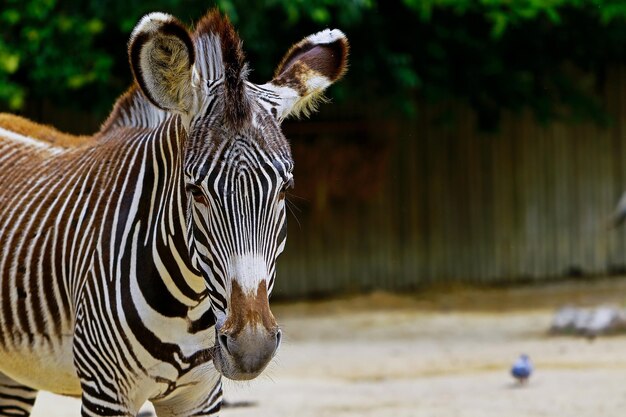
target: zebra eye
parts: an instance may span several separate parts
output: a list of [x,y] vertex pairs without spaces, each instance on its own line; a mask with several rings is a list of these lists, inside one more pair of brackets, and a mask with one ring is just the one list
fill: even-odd
[[279,194],[279,199],[281,199],[281,200],[285,198],[285,195],[288,190],[294,187],[294,182],[293,177],[283,183],[281,190]]
[[187,192],[189,192],[197,203],[205,205],[208,205],[208,201],[204,193],[200,187],[194,184],[187,184],[186,187]]

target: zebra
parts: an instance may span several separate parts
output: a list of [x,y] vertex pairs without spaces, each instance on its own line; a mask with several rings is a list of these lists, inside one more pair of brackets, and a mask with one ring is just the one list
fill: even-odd
[[285,192],[293,185],[293,162],[290,147],[279,126],[287,116],[309,115],[323,98],[323,90],[342,77],[347,68],[348,42],[342,31],[327,29],[307,37],[290,47],[269,82],[259,85],[248,81],[248,68],[238,35],[227,17],[212,9],[190,31],[173,16],[157,12],[144,16],[132,31],[127,49],[134,83],[116,102],[111,113],[95,136],[75,137],[13,115],[0,116],[0,416],[29,416],[39,389],[81,398],[81,416],[135,416],[143,403],[151,400],[159,417],[218,415],[222,400],[222,378],[245,380],[257,377],[271,360],[281,343],[281,332],[268,304],[276,276],[275,262],[286,242]]

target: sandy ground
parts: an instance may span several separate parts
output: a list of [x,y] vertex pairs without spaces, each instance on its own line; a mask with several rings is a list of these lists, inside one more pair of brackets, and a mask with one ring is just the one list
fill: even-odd
[[[339,417],[384,416],[455,417],[624,416],[626,412],[626,336],[601,337],[591,341],[582,338],[547,336],[547,331],[556,308],[569,302],[577,305],[622,304],[626,301],[626,279],[516,289],[480,290],[451,289],[428,292],[413,296],[396,296],[377,294],[335,301],[277,305],[273,310],[284,328],[285,340],[279,354],[263,376],[249,383],[225,382],[225,400],[240,406],[226,409],[221,414],[226,417],[261,416],[287,417]],[[79,401],[41,393],[32,417],[79,416]],[[509,376],[510,365],[521,352],[529,354],[537,369],[527,386],[517,386]]]

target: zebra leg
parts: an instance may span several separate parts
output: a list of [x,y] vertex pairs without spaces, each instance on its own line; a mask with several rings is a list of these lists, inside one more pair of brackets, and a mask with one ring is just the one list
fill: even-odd
[[124,336],[116,338],[116,330],[110,327],[116,323],[112,317],[102,314],[100,309],[105,310],[104,301],[99,294],[91,295],[99,290],[93,284],[95,278],[90,276],[87,280],[82,298],[77,307],[73,341],[73,354],[74,364],[80,383],[82,392],[81,399],[81,417],[135,417],[142,403],[135,400],[138,382],[136,378],[137,369],[130,366],[128,362],[124,363],[120,359],[124,351]]
[[0,416],[15,417],[29,417],[36,398],[38,391],[18,383],[3,374],[0,374]]
[[[132,387],[135,382],[133,377],[128,377],[128,372],[124,372],[123,368],[114,362],[110,362],[106,355],[94,345],[89,353],[81,354],[75,344],[74,359],[78,376],[81,382],[82,393],[81,398],[81,417],[135,417],[139,410],[139,406],[133,407],[128,391],[123,387]],[[115,374],[112,367],[117,368]]]
[[100,417],[104,416],[109,417],[132,417],[136,416],[138,410],[132,410],[126,405],[126,401],[120,401],[110,394],[95,393],[92,389],[90,393],[85,391],[85,386],[83,386],[83,394],[81,398],[82,403],[81,410],[81,417]]
[[221,379],[219,379],[212,389],[208,389],[212,385],[202,383],[194,384],[176,391],[174,395],[166,398],[153,401],[157,417],[218,417],[222,403],[222,388]]

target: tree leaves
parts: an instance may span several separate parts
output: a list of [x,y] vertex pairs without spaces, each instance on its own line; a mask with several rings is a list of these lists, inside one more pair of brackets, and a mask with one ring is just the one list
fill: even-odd
[[[352,45],[350,70],[345,80],[330,91],[337,100],[355,103],[379,113],[414,115],[418,102],[429,101],[462,100],[492,118],[502,109],[532,108],[540,118],[548,120],[565,114],[602,119],[594,92],[606,66],[626,63],[626,3],[622,0],[384,0],[270,0],[263,2],[248,0],[215,0],[214,4],[227,13],[240,32],[251,64],[253,81],[265,83],[289,44],[325,27],[338,27],[347,33]],[[212,4],[187,0],[155,0],[149,3],[132,0],[113,0],[103,6],[101,0],[6,0],[0,15],[0,108],[21,109],[27,101],[47,100],[61,105],[87,108],[104,113],[131,81],[125,46],[130,32],[142,14],[156,10],[174,14],[189,25],[198,19]],[[581,77],[594,82],[579,83]],[[578,71],[568,71],[573,65]]]

